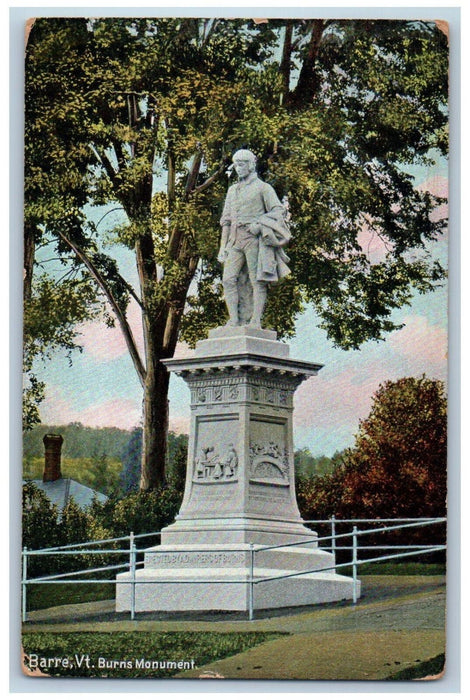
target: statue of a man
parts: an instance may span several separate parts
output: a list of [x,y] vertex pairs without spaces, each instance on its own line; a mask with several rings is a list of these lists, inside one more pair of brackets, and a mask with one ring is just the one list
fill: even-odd
[[282,248],[289,242],[290,234],[286,220],[286,210],[272,187],[257,177],[255,156],[250,150],[238,150],[233,157],[233,165],[238,177],[238,182],[230,187],[227,194],[221,221],[222,231],[221,244],[218,260],[224,264],[223,281],[225,302],[229,313],[229,326],[249,325],[261,328],[261,320],[266,301],[268,284],[277,281],[290,272],[287,266],[288,259]]

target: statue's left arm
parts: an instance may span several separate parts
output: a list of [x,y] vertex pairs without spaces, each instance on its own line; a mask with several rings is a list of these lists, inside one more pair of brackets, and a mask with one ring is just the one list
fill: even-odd
[[[262,182],[261,195],[265,212],[265,213],[278,220],[282,219],[284,212],[284,208],[277,195],[273,187],[266,182]],[[262,230],[262,226],[260,221],[255,221],[250,227],[251,232],[256,235],[261,234]]]
[[264,183],[263,192],[263,199],[266,213],[277,218],[283,217],[284,213],[284,208],[275,191],[273,187],[267,183]]

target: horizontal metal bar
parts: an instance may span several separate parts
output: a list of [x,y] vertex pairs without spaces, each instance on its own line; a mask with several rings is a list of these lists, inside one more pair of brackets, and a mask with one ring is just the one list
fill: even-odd
[[[45,548],[41,550],[36,550],[39,551],[58,552],[64,549],[69,549],[81,547],[87,545],[103,544],[105,543],[129,540],[129,535],[121,536],[122,537],[104,539],[100,540],[88,541],[81,543],[69,544],[56,547],[49,548]],[[28,554],[33,552],[28,552]]]
[[153,584],[189,584],[238,583],[246,585],[249,581],[249,578],[235,579],[208,580],[204,579],[190,580],[179,579],[175,580],[146,580],[131,579],[122,581],[117,581],[114,579],[93,579],[87,580],[79,579],[70,581],[58,580],[39,580],[35,579],[22,581],[22,583],[29,585],[66,584],[72,583],[91,584],[95,583],[121,585],[134,584],[138,585]]
[[430,549],[422,550],[415,552],[406,552],[398,554],[391,555],[387,555],[383,557],[379,557],[365,560],[361,560],[356,563],[363,564],[374,563],[389,560],[414,556],[418,554],[428,554],[434,551],[434,552],[443,551],[447,549],[446,545],[438,545]]
[[[418,548],[421,549],[429,547],[434,547],[439,545],[387,545],[367,546],[363,546],[359,545],[355,548],[358,550],[381,550],[398,549],[402,550],[407,549],[414,549]],[[352,545],[350,546],[343,546],[334,548],[336,551],[341,550],[348,551],[353,549]]]
[[335,518],[326,520],[303,520],[302,522],[305,524],[327,524],[332,522],[332,521],[339,524],[344,523],[358,523],[365,522],[363,523],[376,522],[422,522],[426,521],[430,519],[429,517],[422,517],[418,518],[382,518],[360,519],[339,519]]
[[162,533],[162,531],[154,531],[156,532],[147,533],[143,533],[136,535],[134,535],[134,540],[139,538],[148,537],[159,535],[163,534]]
[[81,555],[124,554],[129,554],[130,549],[111,549],[107,550],[98,549],[94,550],[63,550],[59,552],[46,550],[27,551],[27,556],[53,556],[76,555]]
[[337,564],[335,566],[309,570],[271,577],[261,578],[254,581],[255,584],[273,580],[277,580],[314,573],[319,573],[333,569],[350,567],[354,564],[359,565],[373,563],[399,558],[414,556],[418,554],[427,554],[433,551],[441,551],[446,549],[445,545],[440,546],[435,546],[432,550],[428,550],[413,552],[408,552],[365,560],[360,560]]
[[100,571],[104,571],[120,569],[124,568],[125,569],[129,568],[127,561],[126,563],[114,565],[109,566],[89,569],[84,569],[77,571],[65,573],[61,573],[57,574],[39,577],[33,580],[52,580],[55,578],[64,578],[76,575],[90,573],[94,573]]
[[[115,584],[120,585],[135,584],[139,585],[150,584],[167,584],[232,583],[246,584],[250,580],[246,578],[240,579],[224,579],[220,580],[194,579],[186,580],[182,579],[174,580],[149,579],[143,580],[134,579],[118,581],[114,579],[108,580],[109,579],[68,580],[36,579],[22,580],[22,584],[33,585],[62,584],[76,583],[87,584],[99,583],[100,584]],[[381,562],[389,560],[440,551],[446,550],[446,545],[438,545],[425,549],[411,552],[407,552],[364,560],[359,560],[355,562],[358,566],[360,565]],[[336,569],[348,567],[352,566],[353,562],[348,562],[318,569],[319,568],[271,577],[253,579],[253,583],[257,584],[273,580],[278,580],[315,573],[320,573]]]
[[[40,550],[28,550],[26,554],[31,555],[47,554],[57,552],[65,553],[70,550],[90,544],[99,544],[129,540],[131,536],[127,535],[122,537],[104,539],[49,548],[44,548]],[[420,523],[435,523],[446,522],[446,518],[420,518],[358,519],[335,519],[333,521],[336,524],[346,523],[373,522],[385,522]],[[121,550],[116,550],[92,550],[87,553],[129,553],[129,549]],[[134,539],[161,535],[161,531],[157,531],[150,533],[144,533],[134,536]],[[306,524],[330,524],[332,520],[310,520],[302,521]],[[359,534],[369,534],[373,532],[387,532],[390,528],[377,528],[379,529],[361,531]],[[332,538],[331,535],[319,538],[314,538],[304,541],[306,543],[324,541]],[[352,531],[351,533],[336,534],[336,538],[352,536]],[[285,546],[294,546],[294,544],[301,544],[301,541],[284,545],[276,545],[271,548]],[[199,550],[190,549],[186,550],[178,549],[179,552],[186,551],[207,551],[203,549]],[[232,549],[220,549],[217,551],[245,551]],[[70,554],[74,553],[86,553],[71,551]],[[141,552],[147,551],[146,549],[136,551]],[[399,527],[404,527],[404,525],[400,525]]]
[[[358,531],[356,535],[361,536],[370,534],[390,532],[399,529],[404,529],[414,527],[421,527],[433,524],[437,524],[441,522],[445,522],[446,518],[439,518],[426,520],[418,523],[416,522],[393,526],[389,526],[385,528],[377,528]],[[294,542],[276,545],[262,546],[257,547],[255,551],[265,551],[285,547],[296,546],[309,543],[326,541],[334,539],[335,541],[353,536],[352,530],[351,532],[327,536],[319,538],[313,538],[310,540],[305,540],[301,541],[297,540]]]

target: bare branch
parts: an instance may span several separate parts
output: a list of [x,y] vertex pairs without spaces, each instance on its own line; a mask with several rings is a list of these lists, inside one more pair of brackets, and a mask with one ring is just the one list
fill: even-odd
[[110,288],[101,274],[85,252],[78,245],[73,242],[63,233],[59,232],[61,238],[76,254],[88,270],[90,274],[99,286],[107,299],[118,321],[135,368],[142,386],[146,385],[145,384],[146,371],[137,348],[132,332],[125,315],[120,308]]
[[199,186],[193,189],[192,193],[195,194],[199,193],[203,191],[209,187],[221,174],[225,168],[225,161],[222,161],[217,171],[212,174],[206,181]]
[[188,176],[185,188],[185,194],[186,198],[193,190],[199,174],[200,168],[202,161],[202,152],[198,151],[194,157],[192,166]]
[[97,221],[96,227],[98,227],[104,219],[109,214],[115,211],[125,211],[124,207],[120,206],[119,207],[115,207],[109,210],[102,216],[98,222]]

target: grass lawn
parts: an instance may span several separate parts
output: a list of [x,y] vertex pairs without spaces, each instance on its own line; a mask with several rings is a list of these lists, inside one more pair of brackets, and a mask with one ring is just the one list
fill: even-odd
[[394,674],[384,680],[410,680],[423,679],[432,676],[438,676],[444,670],[445,660],[445,654],[439,654],[433,658]]
[[115,582],[109,583],[79,584],[66,583],[64,584],[53,584],[29,585],[27,589],[27,611],[37,610],[64,605],[70,605],[102,600],[110,600],[115,598]]
[[[401,562],[395,561],[371,564],[363,564],[358,567],[358,577],[374,575],[407,576],[424,576],[445,575],[446,571],[446,567],[445,563],[426,563],[407,561],[406,560]],[[352,576],[352,567],[340,567],[337,573],[347,576]]]
[[186,668],[195,669],[201,666],[245,651],[253,647],[282,635],[278,632],[251,632],[229,633],[203,632],[140,632],[90,632],[60,633],[40,632],[23,634],[23,648],[26,655],[25,664],[33,671],[38,669],[47,675],[64,677],[153,678],[172,677]]

